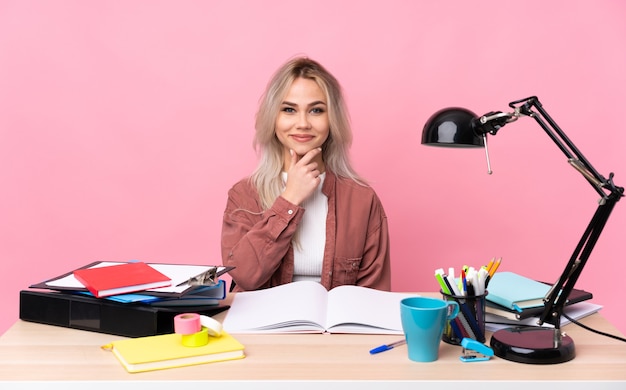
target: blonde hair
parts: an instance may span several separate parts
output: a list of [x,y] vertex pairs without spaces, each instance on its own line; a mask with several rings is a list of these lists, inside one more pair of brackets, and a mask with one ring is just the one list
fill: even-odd
[[260,162],[251,176],[252,183],[257,189],[263,209],[268,209],[283,190],[283,185],[281,174],[283,167],[283,147],[276,136],[275,131],[275,124],[281,104],[289,89],[296,79],[303,78],[315,81],[326,95],[328,111],[330,132],[328,139],[322,146],[322,156],[326,167],[339,177],[349,178],[360,184],[365,186],[365,181],[357,175],[351,166],[348,155],[348,151],[352,141],[352,134],[348,112],[344,100],[341,86],[334,76],[319,63],[306,57],[296,57],[279,68],[270,80],[260,101],[259,108],[256,115],[255,134],[253,145],[255,149],[260,151]]

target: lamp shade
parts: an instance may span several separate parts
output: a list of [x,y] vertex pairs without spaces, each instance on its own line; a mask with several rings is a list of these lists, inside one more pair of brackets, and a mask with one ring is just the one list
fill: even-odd
[[482,136],[475,131],[475,123],[477,116],[472,111],[462,108],[453,107],[443,109],[433,114],[427,121],[423,129],[421,144],[427,145],[449,147],[484,147],[484,142]]

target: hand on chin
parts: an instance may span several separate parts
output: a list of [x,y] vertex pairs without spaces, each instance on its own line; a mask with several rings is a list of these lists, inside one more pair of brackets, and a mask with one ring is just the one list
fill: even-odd
[[307,145],[305,146],[301,145],[299,146],[294,146],[293,150],[296,154],[297,156],[301,158],[302,157],[312,150],[318,147],[319,146],[313,145]]

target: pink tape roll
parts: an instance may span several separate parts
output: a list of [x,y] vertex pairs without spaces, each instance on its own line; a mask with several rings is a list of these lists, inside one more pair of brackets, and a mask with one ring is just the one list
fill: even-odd
[[184,313],[178,315],[174,317],[174,327],[175,333],[184,335],[188,335],[196,333],[200,331],[202,327],[200,317],[197,313]]

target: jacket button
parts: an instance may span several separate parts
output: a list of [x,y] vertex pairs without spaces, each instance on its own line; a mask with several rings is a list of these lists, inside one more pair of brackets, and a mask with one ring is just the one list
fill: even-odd
[[289,209],[291,210],[288,210],[288,214],[291,215],[293,214],[293,210]]

